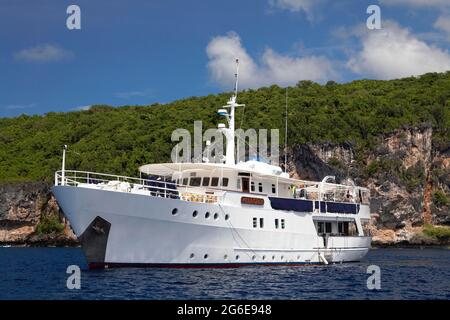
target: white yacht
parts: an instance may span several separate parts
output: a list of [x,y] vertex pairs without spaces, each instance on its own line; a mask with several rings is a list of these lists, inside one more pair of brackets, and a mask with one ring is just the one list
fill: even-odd
[[359,261],[368,253],[371,241],[368,226],[370,217],[369,206],[369,192],[366,188],[335,183],[334,177],[328,176],[321,181],[307,181],[290,178],[280,167],[253,160],[236,163],[234,126],[237,91],[237,80],[234,93],[226,106],[231,111],[227,114],[228,128],[223,128],[227,141],[226,155],[223,163],[169,163],[147,164],[140,167],[140,172],[151,179],[137,178],[90,172],[65,170],[65,152],[64,148],[62,170],[55,173],[55,184],[53,191],[59,205],[80,240],[90,268],[162,266],[171,267],[232,267],[258,264],[263,265],[278,265],[323,264]]

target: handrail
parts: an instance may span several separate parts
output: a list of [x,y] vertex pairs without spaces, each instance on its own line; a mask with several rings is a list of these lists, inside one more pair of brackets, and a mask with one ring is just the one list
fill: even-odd
[[[201,193],[195,191],[189,186],[180,185],[173,182],[124,176],[84,171],[70,170],[65,170],[63,176],[62,171],[55,171],[55,186],[63,185],[78,186],[82,184],[98,186],[98,189],[120,191],[125,192],[136,193],[140,190],[148,191],[150,196],[158,196],[168,198],[175,198],[187,201],[209,203],[218,202],[221,195]],[[109,184],[115,181],[119,184]]]

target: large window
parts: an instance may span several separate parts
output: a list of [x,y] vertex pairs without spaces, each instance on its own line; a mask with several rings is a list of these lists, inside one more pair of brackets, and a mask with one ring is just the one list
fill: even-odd
[[213,177],[211,181],[211,186],[216,187],[217,187],[219,182],[219,178],[217,177]]
[[325,225],[325,232],[328,234],[332,233],[332,226],[331,222],[326,222]]
[[209,186],[210,178],[208,177],[204,177],[203,179],[202,186]]
[[190,186],[200,186],[201,182],[201,177],[194,177],[190,178]]

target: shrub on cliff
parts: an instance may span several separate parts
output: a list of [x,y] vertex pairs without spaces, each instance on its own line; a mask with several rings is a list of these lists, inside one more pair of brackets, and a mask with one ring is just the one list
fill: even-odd
[[57,216],[53,214],[48,214],[50,215],[43,215],[40,220],[36,227],[36,234],[41,235],[43,234],[60,233],[64,230],[64,224],[62,224]]
[[450,239],[450,227],[439,226],[435,226],[428,224],[427,223],[424,227],[423,232],[425,235],[430,237],[436,239],[441,242],[448,242]]
[[433,202],[436,207],[442,207],[446,206],[450,204],[450,200],[448,196],[442,191],[441,190],[437,190],[437,191],[433,193]]

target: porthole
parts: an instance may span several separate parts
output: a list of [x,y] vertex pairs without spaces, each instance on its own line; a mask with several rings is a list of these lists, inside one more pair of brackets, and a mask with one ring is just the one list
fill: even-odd
[[227,260],[228,258],[227,254],[224,255],[224,260]]
[[252,257],[252,260],[255,260],[256,258],[256,256],[254,254]]
[[190,255],[190,259],[193,259],[195,257],[194,253],[191,253]]
[[284,256],[281,256],[281,260],[285,259],[284,258]]
[[208,212],[205,213],[205,217],[207,220],[210,216],[210,213]]
[[175,207],[172,211],[172,215],[176,215],[178,213],[178,209],[176,208]]
[[204,257],[205,260],[208,259],[208,254],[205,254]]
[[300,256],[298,254],[297,259],[298,260],[300,260]]
[[229,220],[229,215],[227,213],[225,216],[225,220]]
[[219,218],[219,214],[217,213],[215,213],[214,216],[214,220],[217,220]]
[[262,257],[262,260],[265,260],[266,258],[266,256],[264,254]]
[[275,255],[273,255],[272,258],[272,260],[275,260]]
[[195,219],[197,217],[198,213],[199,212],[195,210],[195,212],[194,210],[192,215]]
[[239,258],[239,255],[236,255],[235,259],[238,260],[239,260],[240,256]]

